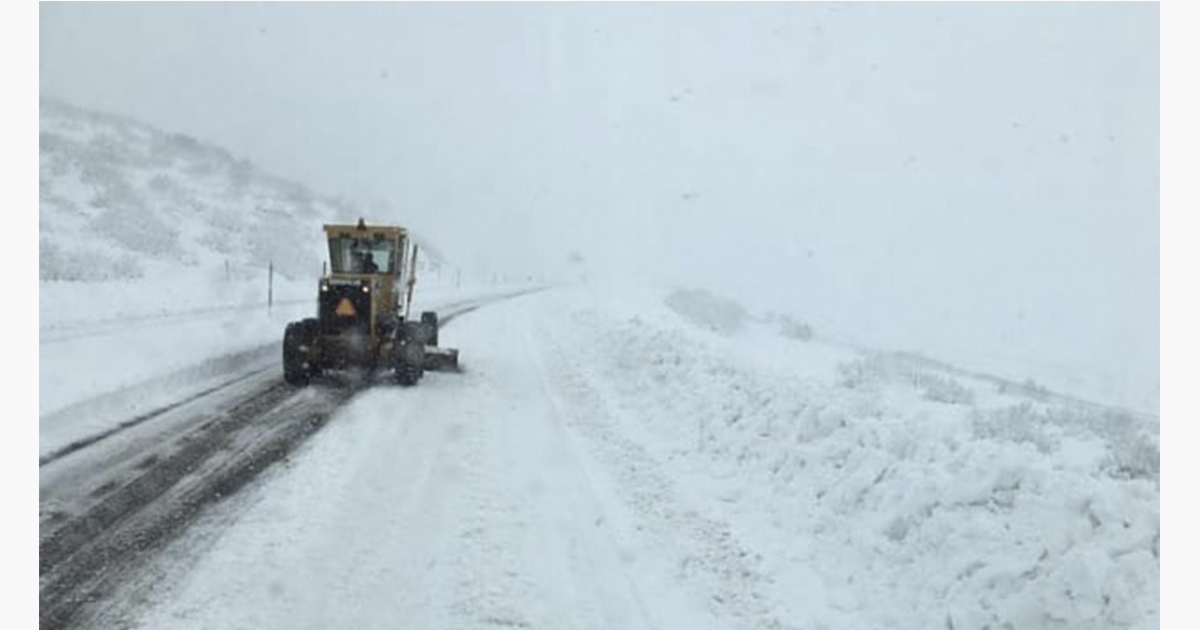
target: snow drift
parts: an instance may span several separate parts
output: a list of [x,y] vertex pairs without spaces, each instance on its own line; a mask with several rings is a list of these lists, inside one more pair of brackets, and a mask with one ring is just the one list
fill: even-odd
[[[699,482],[694,488],[744,533],[771,567],[771,580],[798,602],[814,627],[980,628],[1157,627],[1159,574],[1159,447],[1157,418],[1013,387],[1002,380],[966,378],[900,355],[861,351],[790,339],[765,324],[751,324],[739,335],[697,317],[697,312],[730,314],[738,308],[712,309],[713,299],[676,291],[637,314],[576,307],[569,313],[574,325],[562,332],[579,351],[578,364],[591,364],[620,407],[621,433],[637,437],[657,462]],[[678,312],[689,294],[702,307]],[[808,576],[819,576],[815,592]]]

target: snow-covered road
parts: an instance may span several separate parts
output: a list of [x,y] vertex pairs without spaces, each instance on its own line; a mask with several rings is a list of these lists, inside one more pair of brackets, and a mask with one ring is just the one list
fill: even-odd
[[417,388],[380,385],[356,396],[298,451],[234,496],[214,506],[92,618],[98,626],[145,628],[671,628],[1054,627],[1157,627],[1158,584],[1157,426],[1108,412],[1064,407],[822,343],[785,339],[759,325],[728,337],[694,324],[713,314],[704,304],[667,308],[659,294],[598,292],[593,286],[532,294],[464,314],[444,329],[443,344],[462,349],[464,374],[428,374]]
[[[729,627],[732,620],[766,621],[780,610],[748,597],[738,566],[719,567],[717,590],[677,581],[678,560],[671,552],[678,544],[705,547],[745,564],[718,525],[697,520],[702,508],[669,491],[669,480],[643,475],[638,481],[661,484],[658,505],[628,505],[622,497],[628,493],[572,427],[577,419],[601,413],[579,390],[578,373],[563,373],[545,316],[546,298],[528,297],[461,316],[443,337],[472,353],[463,375],[429,374],[418,388],[378,387],[356,398],[284,471],[237,504],[243,513],[212,518],[223,531],[181,580],[162,592],[140,621],[147,627],[362,628],[466,628],[487,627],[596,628]],[[175,553],[188,553],[195,543],[183,541]]]

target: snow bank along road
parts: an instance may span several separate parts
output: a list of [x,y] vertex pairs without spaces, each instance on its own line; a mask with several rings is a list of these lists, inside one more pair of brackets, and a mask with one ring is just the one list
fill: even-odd
[[[173,511],[187,528],[156,518],[174,537],[137,525],[87,540],[92,562],[58,594],[51,569],[43,573],[43,625],[137,628],[946,628],[1158,627],[1158,486],[1156,422],[1096,408],[1045,401],[890,358],[773,336],[723,337],[694,324],[713,314],[703,303],[667,308],[658,297],[564,289],[498,302],[457,317],[444,339],[464,352],[464,374],[430,374],[416,388],[319,386],[299,391],[278,388],[278,373],[263,374],[253,425],[314,434],[286,456],[210,458],[143,512]],[[223,437],[222,452],[270,452],[280,429]],[[217,406],[211,422],[218,432],[242,412]],[[234,469],[282,460],[253,478]],[[54,467],[94,452],[91,445],[42,468]]]

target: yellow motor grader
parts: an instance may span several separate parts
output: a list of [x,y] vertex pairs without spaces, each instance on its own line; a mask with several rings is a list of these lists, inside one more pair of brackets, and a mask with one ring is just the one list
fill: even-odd
[[329,272],[319,280],[317,317],[289,323],[285,330],[283,345],[283,366],[286,383],[303,386],[325,370],[356,368],[370,370],[385,368],[393,370],[397,383],[414,386],[426,370],[458,371],[458,350],[438,348],[438,320],[436,311],[424,311],[418,320],[408,320],[415,277],[417,246],[409,240],[407,230],[396,226],[367,225],[361,218],[357,224],[332,224],[324,226],[329,246]]

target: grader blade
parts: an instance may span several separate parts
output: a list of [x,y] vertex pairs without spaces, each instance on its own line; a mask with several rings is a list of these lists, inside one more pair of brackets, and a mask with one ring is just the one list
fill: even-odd
[[449,348],[441,348],[433,346],[425,346],[424,369],[428,371],[451,372],[460,372],[458,361],[458,350]]

